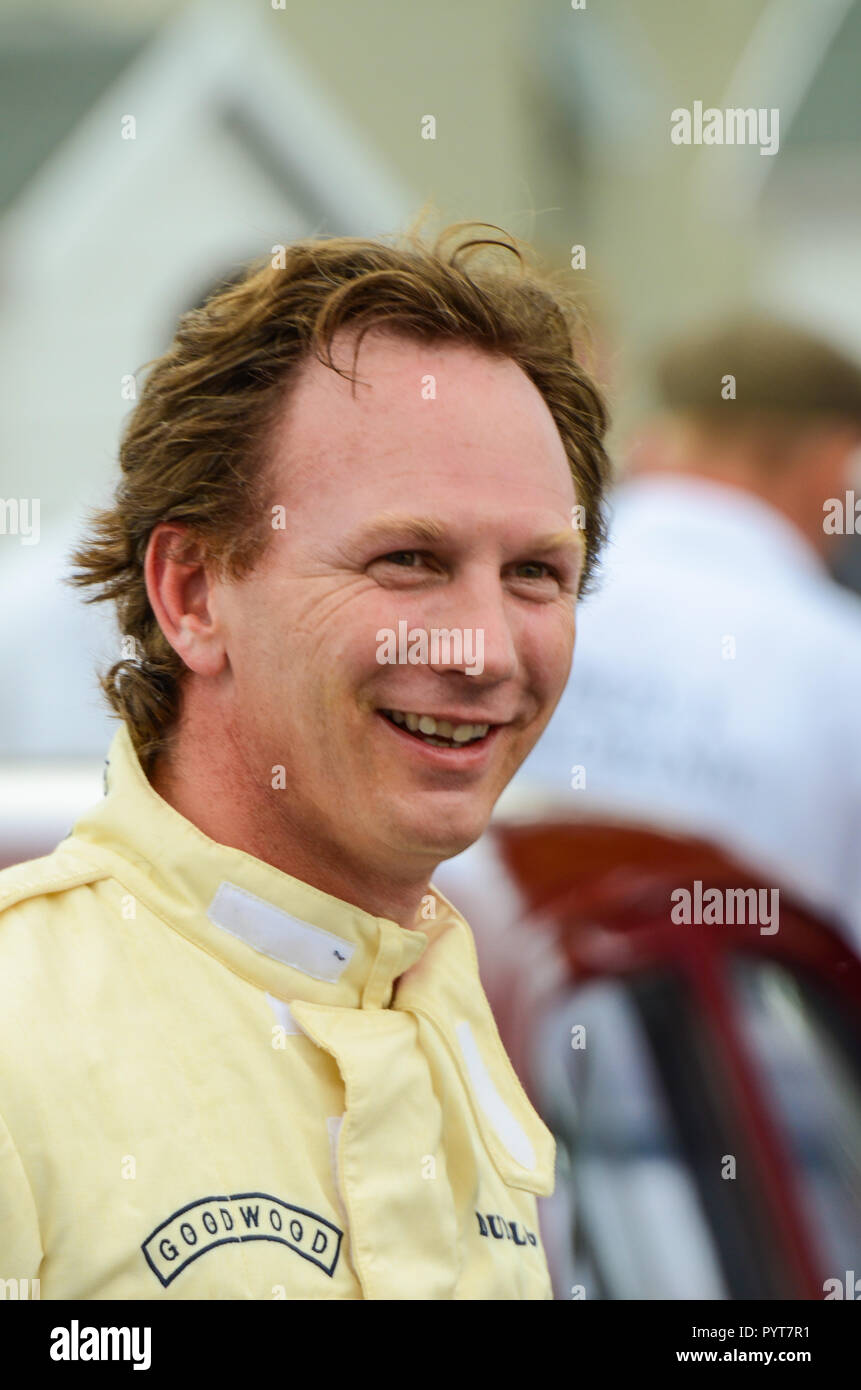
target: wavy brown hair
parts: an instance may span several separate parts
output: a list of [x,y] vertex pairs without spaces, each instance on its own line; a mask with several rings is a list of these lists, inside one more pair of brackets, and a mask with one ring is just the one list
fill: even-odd
[[[304,239],[250,265],[243,276],[182,316],[169,349],[154,361],[122,435],[119,457],[122,472],[111,507],[89,513],[87,535],[69,557],[74,569],[66,583],[96,589],[86,602],[115,601],[120,630],[132,649],[99,678],[112,709],[126,722],[143,768],[149,770],[177,720],[185,664],[163,636],[148,599],[143,566],[151,533],[159,522],[184,522],[187,538],[219,577],[240,579],[259,562],[273,535],[270,516],[272,431],[299,367],[312,356],[356,384],[357,353],[366,330],[381,327],[421,342],[463,344],[514,360],[531,379],[550,408],[566,451],[584,520],[586,555],[581,592],[587,587],[605,536],[604,500],[611,470],[603,442],[608,425],[606,404],[585,363],[584,332],[577,303],[559,276],[539,269],[530,247],[487,223],[455,223],[427,246],[416,229],[388,242],[345,237]],[[333,336],[341,329],[355,330],[352,373],[332,361]]]

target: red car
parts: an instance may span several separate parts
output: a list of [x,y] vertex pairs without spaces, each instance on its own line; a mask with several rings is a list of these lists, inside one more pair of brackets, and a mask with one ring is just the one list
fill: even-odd
[[[524,903],[519,943],[505,967],[488,960],[494,934],[476,938],[500,1032],[528,1094],[558,1140],[557,1194],[541,1203],[542,1230],[558,1299],[814,1299],[861,1296],[861,963],[840,933],[748,867],[733,862],[707,844],[628,827],[546,821],[493,826],[494,843]],[[532,969],[544,942],[563,965],[555,972]]]

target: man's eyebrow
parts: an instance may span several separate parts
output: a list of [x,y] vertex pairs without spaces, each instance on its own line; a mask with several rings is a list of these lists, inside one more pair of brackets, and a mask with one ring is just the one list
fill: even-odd
[[565,528],[538,538],[530,543],[526,548],[535,552],[547,553],[553,551],[567,550],[573,553],[582,550],[584,543],[582,533],[571,528]]
[[351,536],[350,540],[359,544],[378,542],[383,543],[390,540],[409,540],[433,544],[441,543],[446,539],[447,531],[443,523],[433,518],[417,517],[392,513],[383,513]]
[[[444,524],[434,518],[385,513],[374,519],[350,538],[354,543],[361,544],[392,541],[410,540],[431,544],[438,544],[445,541],[449,534]],[[583,536],[571,528],[564,528],[534,539],[523,546],[524,552],[547,553],[553,551],[569,551],[574,555],[583,549]]]

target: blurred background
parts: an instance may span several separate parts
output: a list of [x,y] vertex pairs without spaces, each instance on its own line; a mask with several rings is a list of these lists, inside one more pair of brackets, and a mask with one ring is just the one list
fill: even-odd
[[[558,1140],[557,1195],[543,1203],[542,1227],[558,1298],[825,1297],[825,1282],[861,1269],[861,965],[861,735],[856,693],[861,679],[861,544],[850,523],[859,461],[861,130],[861,4],[854,0],[591,0],[580,10],[562,0],[440,0],[433,6],[338,0],[112,4],[112,0],[4,0],[0,7],[3,145],[0,151],[0,367],[6,398],[0,426],[0,866],[49,851],[101,790],[101,769],[113,731],[95,673],[122,654],[112,616],[59,582],[89,509],[107,500],[114,485],[117,442],[141,366],[167,348],[178,316],[249,259],[305,234],[392,234],[431,200],[437,222],[482,219],[525,238],[579,289],[614,418],[611,446],[620,481],[602,587],[583,603],[573,677],[553,725],[500,804],[493,830],[436,878],[473,924],[487,991],[516,1069]],[[668,888],[708,878],[721,885],[780,887],[785,904],[779,933],[671,925],[663,908]],[[779,148],[672,143],[670,113],[702,106],[779,111]],[[738,377],[739,425],[728,433],[714,412],[726,373]],[[826,536],[822,508],[836,496],[844,523]]]

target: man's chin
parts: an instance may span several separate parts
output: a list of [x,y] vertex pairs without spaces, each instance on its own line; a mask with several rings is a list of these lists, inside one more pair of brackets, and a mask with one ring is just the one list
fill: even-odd
[[489,823],[490,815],[484,817],[472,816],[454,824],[447,818],[443,824],[440,819],[431,824],[400,826],[394,837],[399,843],[403,854],[426,860],[433,867],[461,853],[481,837]]
[[445,835],[428,833],[426,838],[418,842],[413,837],[413,848],[420,849],[421,853],[434,868],[462,853],[482,837],[490,821],[481,820],[455,833],[450,826],[446,826]]

